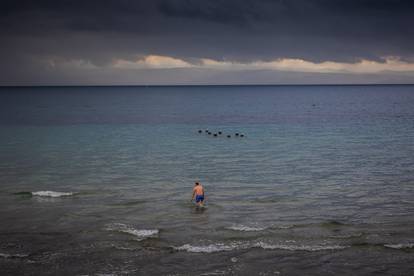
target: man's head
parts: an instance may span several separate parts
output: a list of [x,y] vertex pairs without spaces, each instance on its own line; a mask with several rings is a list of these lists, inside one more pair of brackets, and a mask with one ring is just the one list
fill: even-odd
[[199,182],[195,182],[195,185],[199,185]]

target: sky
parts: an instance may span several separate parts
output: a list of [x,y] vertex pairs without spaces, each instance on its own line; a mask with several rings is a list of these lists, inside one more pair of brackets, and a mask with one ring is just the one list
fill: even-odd
[[155,85],[254,84],[349,84],[414,83],[414,1],[408,0],[164,0],[2,0],[0,4],[0,85]]

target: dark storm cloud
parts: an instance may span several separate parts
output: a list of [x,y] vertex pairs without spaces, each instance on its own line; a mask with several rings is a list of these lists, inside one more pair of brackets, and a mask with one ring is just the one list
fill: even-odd
[[20,67],[35,68],[40,60],[54,58],[60,60],[82,59],[99,66],[110,63],[114,59],[133,59],[147,55],[164,55],[191,61],[200,58],[245,62],[260,60],[266,61],[281,58],[296,58],[317,62],[329,61],[355,62],[361,59],[380,61],[387,56],[395,56],[407,61],[414,61],[414,1],[406,0],[249,0],[242,1],[230,0],[165,0],[143,1],[113,0],[63,0],[59,1],[45,0],[7,0],[0,3],[0,57],[2,61],[0,71],[10,74],[10,67],[22,72]]
[[[220,23],[227,26],[235,27],[229,34],[233,34],[237,38],[247,36],[255,42],[263,42],[256,44],[257,52],[264,51],[266,56],[274,57],[279,55],[303,57],[313,60],[350,60],[364,57],[374,59],[384,55],[412,56],[412,49],[414,38],[414,9],[414,1],[388,0],[363,0],[359,1],[339,0],[324,0],[308,1],[304,0],[274,1],[265,0],[259,1],[201,1],[191,0],[185,1],[169,0],[159,4],[160,11],[166,16],[196,21],[204,21],[210,23]],[[218,26],[215,30],[218,37],[223,32]],[[248,46],[250,40],[243,40]]]
[[[32,31],[37,27],[41,26],[43,31],[55,28],[63,30],[93,30],[108,31],[115,30],[123,32],[139,32],[143,31],[142,25],[161,32],[164,30],[175,34],[191,32],[209,32],[213,29],[220,34],[223,30],[219,26],[203,24],[201,28],[197,28],[200,22],[228,25],[241,27],[240,31],[247,33],[253,30],[267,32],[274,31],[287,33],[296,32],[306,33],[310,29],[317,33],[324,33],[328,35],[337,34],[342,32],[357,33],[362,31],[367,32],[390,32],[398,34],[405,31],[412,32],[409,23],[413,23],[414,2],[407,0],[307,0],[247,0],[243,1],[235,0],[170,0],[138,1],[114,0],[92,1],[66,0],[58,1],[46,0],[32,1],[16,0],[2,1],[1,12],[2,20],[10,27],[28,31]],[[197,25],[180,25],[178,21],[173,20],[182,18]],[[48,22],[55,23],[49,26]]]
[[[194,56],[202,56],[205,51],[210,58],[251,59],[270,59],[285,56],[303,58],[317,61],[326,60],[349,60],[366,57],[377,58],[383,55],[396,55],[412,57],[411,48],[414,38],[414,2],[398,0],[362,0],[358,1],[332,0],[299,0],[281,1],[259,0],[238,1],[230,0],[215,0],[115,1],[53,1],[49,0],[31,1],[2,1],[1,14],[2,34],[43,35],[89,32],[91,36],[114,32],[118,34],[137,38],[142,41],[148,37],[149,42],[157,36],[176,48],[164,46],[160,50],[166,55],[182,56],[182,49]],[[137,49],[147,53],[145,44]],[[218,49],[212,53],[211,47]],[[344,52],[344,43],[348,48]]]
[[[118,30],[123,32],[132,30],[136,27],[144,13],[147,12],[150,5],[143,4],[139,1],[95,1],[64,0],[60,1],[43,0],[35,1],[25,0],[9,1],[7,0],[2,2],[0,15],[3,23],[2,32],[13,32],[33,34],[46,33],[57,31],[67,32],[70,31],[105,31]],[[135,18],[133,21],[128,18]]]

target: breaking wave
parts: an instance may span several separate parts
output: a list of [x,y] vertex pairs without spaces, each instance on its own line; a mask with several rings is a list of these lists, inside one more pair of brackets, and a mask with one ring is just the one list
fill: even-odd
[[274,225],[269,227],[257,226],[248,226],[239,224],[237,225],[233,225],[225,228],[227,229],[235,231],[250,232],[256,232],[268,230],[277,230],[290,229],[295,227],[295,225]]
[[413,249],[414,247],[414,243],[401,243],[399,244],[384,244],[384,247],[395,249]]
[[106,226],[105,230],[119,232],[129,234],[135,236],[137,241],[145,240],[143,239],[157,237],[159,233],[159,229],[136,229],[131,226],[125,225],[127,224],[118,223],[114,223]]
[[218,243],[206,245],[195,245],[185,244],[178,247],[174,247],[175,250],[181,251],[185,251],[193,253],[212,253],[216,252],[237,250],[253,248],[261,248],[267,250],[278,250],[301,251],[310,251],[335,250],[339,250],[344,249],[350,246],[334,245],[297,245],[275,244],[271,244],[263,242],[257,242],[255,243],[234,243],[228,244]]
[[74,195],[74,193],[70,192],[65,192],[47,191],[39,191],[35,192],[31,192],[31,193],[33,196],[48,197],[54,197],[52,198],[61,197],[65,197]]

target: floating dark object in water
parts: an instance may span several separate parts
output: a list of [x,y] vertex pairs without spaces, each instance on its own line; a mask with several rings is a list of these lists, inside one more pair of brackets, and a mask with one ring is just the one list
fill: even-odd
[[231,138],[231,135],[227,135],[227,138]]
[[217,133],[220,135],[223,133],[220,131]]
[[235,136],[239,136],[239,133],[235,133]]
[[209,132],[208,131],[208,135],[211,135],[213,133]]
[[204,131],[207,133],[210,131],[206,130]]
[[217,133],[216,133],[212,136],[217,137]]
[[244,134],[240,134],[240,137],[244,137]]
[[202,133],[202,130],[198,130],[198,133]]

